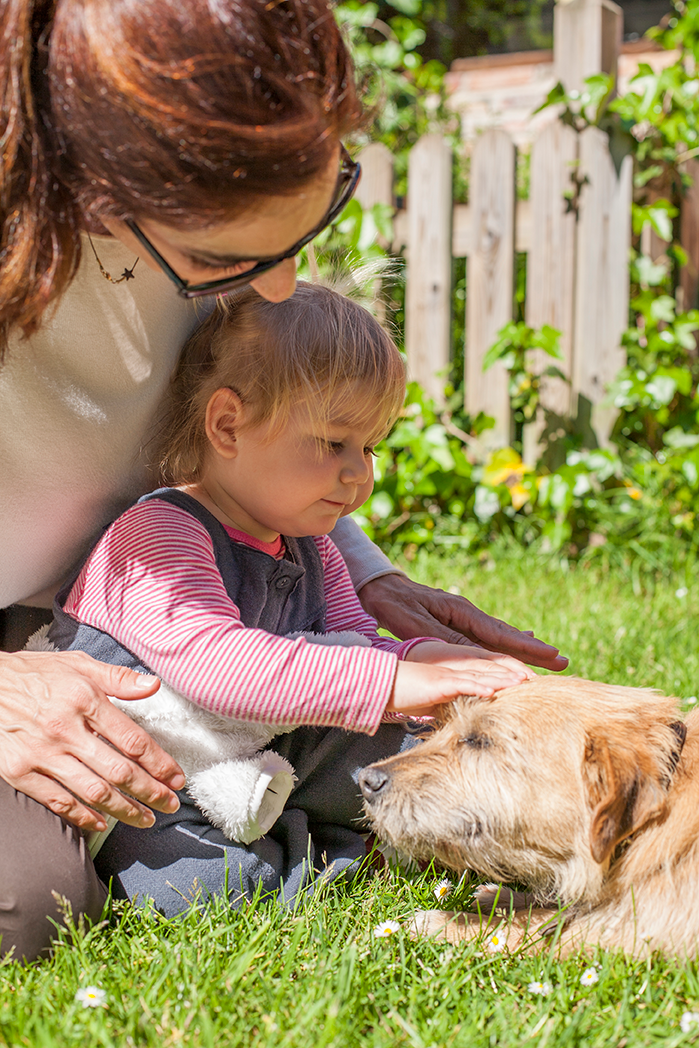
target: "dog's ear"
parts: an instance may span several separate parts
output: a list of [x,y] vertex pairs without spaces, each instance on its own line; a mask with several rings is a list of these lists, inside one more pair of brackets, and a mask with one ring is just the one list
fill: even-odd
[[650,820],[662,814],[666,805],[669,782],[665,768],[648,753],[639,752],[632,746],[612,752],[606,739],[599,737],[588,738],[583,765],[583,779],[587,788],[589,801],[593,811],[590,832],[590,845],[593,858],[600,864],[606,860],[617,843],[632,834]]

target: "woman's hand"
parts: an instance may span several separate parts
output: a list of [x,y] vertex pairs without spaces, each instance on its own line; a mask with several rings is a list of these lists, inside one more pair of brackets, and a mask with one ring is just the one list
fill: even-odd
[[106,829],[101,811],[133,826],[148,827],[155,821],[150,808],[172,813],[180,805],[173,791],[184,786],[184,776],[178,765],[141,728],[109,702],[108,694],[123,699],[143,699],[158,689],[158,678],[139,674],[127,668],[103,664],[80,652],[58,653],[17,652],[0,654],[0,775],[14,787],[85,831]]
[[382,576],[365,584],[358,594],[364,609],[375,618],[381,626],[402,640],[420,636],[432,636],[452,644],[466,645],[475,643],[491,651],[503,653],[550,670],[564,670],[569,661],[559,654],[557,649],[537,639],[530,632],[522,632],[502,621],[486,614],[462,597],[416,583],[403,575],[394,573]]

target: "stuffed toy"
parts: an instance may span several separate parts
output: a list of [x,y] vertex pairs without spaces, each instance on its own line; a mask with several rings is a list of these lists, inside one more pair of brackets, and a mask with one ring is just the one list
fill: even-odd
[[[163,683],[155,694],[142,700],[124,701],[111,697],[112,703],[127,714],[179,763],[186,777],[186,790],[213,825],[218,826],[230,840],[248,844],[264,835],[279,817],[296,780],[293,768],[287,760],[266,747],[276,736],[294,730],[291,726],[242,721],[218,715],[202,708]],[[370,646],[370,641],[359,633],[347,632],[322,634],[294,633],[288,639],[303,637],[309,642],[327,645],[354,646]],[[49,626],[44,626],[28,640],[25,651],[57,651],[47,637]],[[117,820],[110,819],[107,831],[91,835],[87,843],[93,858]]]

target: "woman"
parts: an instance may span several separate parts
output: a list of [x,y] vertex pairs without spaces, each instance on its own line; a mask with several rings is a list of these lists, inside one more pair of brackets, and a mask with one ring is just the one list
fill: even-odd
[[[57,588],[106,523],[148,486],[146,451],[154,419],[181,345],[200,317],[199,296],[247,281],[268,300],[281,301],[294,291],[296,251],[338,212],[353,190],[358,171],[340,147],[341,138],[359,127],[361,113],[345,48],[325,0],[1,0],[3,92],[0,307],[4,360],[0,375],[0,595],[8,652],[0,655],[0,899],[2,949],[30,959],[47,947],[56,906],[52,893],[68,896],[75,912],[98,915],[104,895],[79,831],[102,830],[106,813],[137,827],[153,825],[152,809],[172,814],[183,779],[177,765],[106,698],[139,698],[158,686],[154,678],[143,678],[76,654],[20,654],[30,621],[39,623]],[[555,650],[492,619],[459,598],[418,586],[394,569],[350,521],[334,531],[366,608],[398,637],[432,635],[455,641],[469,639],[557,670],[565,665]]]

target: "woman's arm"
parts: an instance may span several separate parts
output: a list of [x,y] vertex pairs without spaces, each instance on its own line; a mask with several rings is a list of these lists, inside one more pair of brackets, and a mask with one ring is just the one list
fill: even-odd
[[177,764],[139,726],[109,703],[108,694],[124,699],[143,699],[158,688],[157,678],[140,675],[122,667],[101,664],[84,653],[18,653],[0,653],[0,776],[13,786],[83,830],[105,830],[106,824],[100,812],[111,815],[131,825],[145,827],[154,823],[151,807],[164,812],[177,811],[178,801],[172,790],[183,788],[185,778]]
[[364,608],[384,628],[404,640],[421,636],[430,636],[454,644],[475,643],[489,650],[504,653],[531,664],[558,671],[566,668],[568,660],[559,654],[558,649],[500,620],[486,614],[463,597],[415,583],[392,565],[355,522],[348,518],[342,518],[333,530],[332,537],[346,562],[354,585]]

